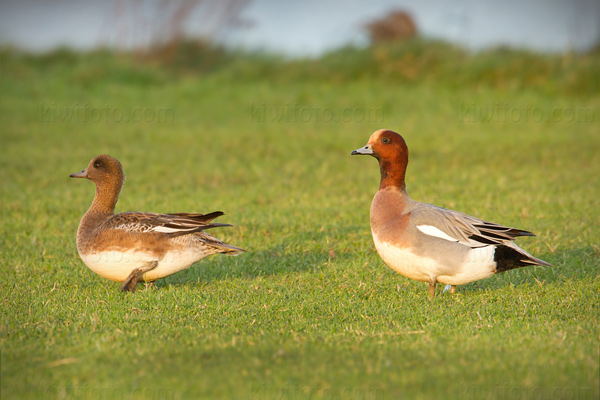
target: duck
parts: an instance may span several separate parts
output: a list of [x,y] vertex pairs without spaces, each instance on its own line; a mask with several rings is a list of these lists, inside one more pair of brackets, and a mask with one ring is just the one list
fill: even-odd
[[142,212],[126,212],[115,214],[114,212],[125,178],[121,163],[111,155],[102,154],[93,158],[85,169],[79,172],[70,174],[70,178],[85,178],[96,184],[96,192],[92,204],[81,220],[77,231],[76,242],[78,253],[83,262],[95,273],[107,279],[122,283],[121,292],[134,292],[139,281],[150,283],[190,267],[191,265],[212,254],[238,255],[246,250],[226,243],[204,232],[204,230],[232,225],[212,222],[225,213],[217,211],[206,214],[192,213],[171,213],[165,214]]
[[370,225],[374,245],[381,259],[396,272],[410,279],[429,283],[429,297],[434,298],[437,283],[445,284],[451,293],[455,293],[457,285],[462,285],[517,268],[535,265],[552,266],[551,264],[533,256],[515,244],[514,239],[523,236],[535,236],[532,232],[502,225],[477,218],[460,212],[413,200],[407,193],[405,179],[409,153],[405,140],[399,133],[386,129],[379,129],[371,135],[366,145],[351,152],[351,155],[370,155],[378,161],[380,170],[380,185],[372,201],[370,209]]

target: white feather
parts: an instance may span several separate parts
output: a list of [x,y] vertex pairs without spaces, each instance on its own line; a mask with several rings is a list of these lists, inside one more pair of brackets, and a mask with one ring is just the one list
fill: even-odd
[[467,261],[467,264],[471,263],[476,265],[481,264],[489,264],[494,263],[494,257],[496,248],[495,244],[481,247],[472,248],[469,254],[469,257]]
[[457,242],[460,241],[448,235],[439,229],[433,226],[429,225],[417,225],[417,228],[423,233],[427,235],[436,237],[447,240],[453,242]]
[[193,228],[184,229],[178,228],[173,228],[162,226],[156,226],[152,228],[153,231],[163,233],[167,233],[180,232],[193,229]]

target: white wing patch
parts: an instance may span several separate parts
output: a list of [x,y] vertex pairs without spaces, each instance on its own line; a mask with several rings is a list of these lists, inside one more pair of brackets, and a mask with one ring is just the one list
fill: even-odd
[[162,233],[166,233],[183,232],[188,230],[192,230],[194,228],[187,228],[189,229],[181,228],[173,228],[162,226],[156,226],[152,228],[153,231]]
[[427,235],[436,237],[444,239],[453,242],[458,242],[460,241],[448,235],[439,229],[431,225],[417,225],[417,228],[423,233]]

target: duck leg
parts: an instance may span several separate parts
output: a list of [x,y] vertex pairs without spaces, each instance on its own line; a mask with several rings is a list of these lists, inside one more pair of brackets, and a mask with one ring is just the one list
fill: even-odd
[[436,283],[437,283],[436,278],[430,278],[429,285],[429,293],[430,299],[433,299],[435,295],[435,291]]
[[139,268],[134,269],[127,278],[126,278],[121,287],[121,291],[124,292],[129,291],[134,292],[138,282],[143,275],[145,273],[157,267],[158,263],[157,261],[153,261],[148,263],[144,266]]

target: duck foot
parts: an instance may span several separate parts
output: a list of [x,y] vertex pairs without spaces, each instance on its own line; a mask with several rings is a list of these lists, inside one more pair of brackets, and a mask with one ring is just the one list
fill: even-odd
[[150,289],[154,287],[156,281],[152,281],[148,282],[146,281],[145,283],[145,287],[146,289]]
[[126,279],[123,283],[121,287],[121,291],[124,292],[128,291],[135,292],[137,284],[142,276],[147,272],[157,267],[158,263],[157,261],[152,261],[147,264],[143,267],[134,269]]
[[451,294],[454,294],[456,290],[456,285],[446,285],[444,288],[443,292],[450,291]]

